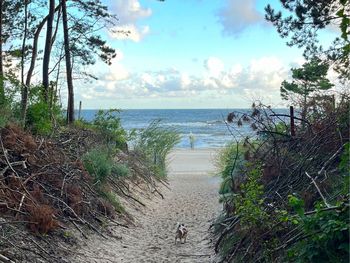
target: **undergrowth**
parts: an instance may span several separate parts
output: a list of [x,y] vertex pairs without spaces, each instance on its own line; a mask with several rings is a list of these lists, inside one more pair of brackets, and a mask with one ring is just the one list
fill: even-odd
[[324,108],[321,119],[309,119],[307,125],[296,125],[296,136],[292,138],[289,123],[282,123],[281,118],[272,118],[275,114],[272,110],[261,105],[253,106],[252,114],[232,115],[238,118],[238,127],[247,121],[257,132],[257,136],[240,142],[230,143],[219,155],[218,166],[222,181],[220,193],[223,204],[223,214],[218,218],[214,228],[217,235],[215,249],[222,257],[222,262],[306,262],[310,263],[327,262],[349,262],[349,178],[350,174],[349,149],[348,120],[349,104],[339,104],[337,108]]
[[94,186],[100,195],[102,197],[109,201],[118,212],[124,212],[125,210],[120,203],[117,196],[109,189],[108,184],[108,178],[118,179],[119,178],[128,176],[129,172],[128,167],[124,164],[120,164],[113,161],[111,151],[106,148],[95,148],[88,152],[82,157],[84,166],[88,172],[93,178],[94,182]]

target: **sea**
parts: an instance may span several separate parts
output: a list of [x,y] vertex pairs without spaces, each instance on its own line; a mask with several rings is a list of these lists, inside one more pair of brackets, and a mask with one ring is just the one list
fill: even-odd
[[[142,109],[132,109],[128,110],[122,110],[119,114],[123,128],[130,132],[133,129],[139,130],[147,128],[152,121],[160,120],[160,125],[164,127],[176,130],[181,135],[181,141],[175,146],[178,148],[190,148],[190,142],[189,138],[191,134],[195,137],[194,145],[195,148],[219,148],[223,147],[230,142],[236,139],[240,139],[249,136],[254,136],[254,132],[247,123],[240,127],[235,124],[227,124],[226,119],[228,114],[233,111],[236,112],[247,113],[249,109]],[[97,111],[98,110],[82,110],[80,117],[87,121],[92,121]]]

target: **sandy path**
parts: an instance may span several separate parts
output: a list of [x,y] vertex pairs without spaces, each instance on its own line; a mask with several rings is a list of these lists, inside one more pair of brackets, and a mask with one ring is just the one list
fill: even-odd
[[[169,157],[169,181],[170,189],[163,188],[164,199],[156,198],[147,202],[147,208],[137,211],[133,211],[133,215],[137,218],[136,227],[128,229],[120,228],[114,231],[114,235],[122,237],[119,239],[104,240],[97,237],[93,242],[87,241],[80,253],[84,255],[76,258],[76,262],[124,262],[131,263],[154,262],[160,263],[165,262],[187,262],[191,263],[200,262],[213,262],[213,250],[210,246],[210,238],[208,234],[208,229],[212,219],[219,213],[218,195],[219,179],[210,175],[214,170],[213,162],[215,151],[211,150],[175,150]],[[188,228],[189,232],[186,244],[174,244],[176,222],[183,222]]]

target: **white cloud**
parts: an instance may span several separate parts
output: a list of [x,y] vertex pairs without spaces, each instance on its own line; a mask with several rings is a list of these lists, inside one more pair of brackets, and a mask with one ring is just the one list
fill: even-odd
[[137,22],[152,15],[152,10],[149,8],[145,8],[141,6],[140,1],[136,0],[114,0],[111,5],[111,9],[113,13],[117,14],[119,21],[118,25],[111,29],[110,37],[120,40],[131,40],[135,42],[139,42],[151,31],[149,25],[139,26]]
[[135,42],[140,42],[150,31],[150,30],[149,26],[136,27],[134,24],[126,24],[128,25],[123,25],[114,27],[110,32],[110,36],[113,38],[120,40],[131,40]]
[[123,58],[124,56],[122,52],[121,51],[117,51],[117,57],[112,60],[112,64],[108,67],[108,72],[104,74],[104,75],[100,77],[98,82],[102,85],[106,84],[106,88],[107,86],[110,91],[112,88],[111,84],[112,85],[116,82],[128,79],[130,74],[129,73],[129,72],[122,63]]
[[132,24],[143,18],[146,18],[152,15],[152,10],[149,8],[143,8],[138,0],[114,0],[112,4],[111,5],[111,9],[117,16],[121,24]]
[[219,77],[222,72],[223,72],[224,68],[224,64],[219,58],[213,57],[211,57],[206,60],[204,65],[205,67],[208,71],[210,76],[214,77],[215,78]]
[[91,98],[117,99],[138,98],[187,98],[195,96],[209,96],[208,99],[230,95],[244,97],[248,99],[263,98],[279,100],[279,90],[281,82],[288,77],[289,65],[284,65],[277,57],[264,57],[252,60],[246,67],[239,64],[225,65],[219,58],[211,57],[206,60],[201,74],[195,76],[172,68],[160,71],[150,71],[139,74],[132,74],[128,73],[123,75],[119,67],[123,68],[120,63],[117,67],[111,69],[111,72],[100,79],[95,88],[89,89],[84,96]]
[[225,0],[225,4],[223,8],[222,8],[217,12],[217,16],[219,21],[223,26],[223,30],[225,34],[237,36],[248,27],[252,25],[261,23],[264,21],[263,17],[256,9],[256,0],[247,0],[243,1],[239,0]]

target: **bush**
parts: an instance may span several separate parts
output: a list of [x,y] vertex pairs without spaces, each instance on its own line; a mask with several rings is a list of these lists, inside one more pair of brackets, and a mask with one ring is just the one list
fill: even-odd
[[98,149],[94,149],[87,153],[83,156],[83,163],[85,168],[94,179],[95,184],[104,184],[106,181],[108,176],[110,176],[112,171],[113,163],[109,155],[108,151],[100,148]]
[[94,119],[92,123],[96,129],[100,131],[108,143],[113,143],[117,149],[127,150],[127,135],[126,131],[122,128],[121,124],[120,119],[116,114],[121,111],[116,109],[111,109],[106,111],[100,110],[96,113]]
[[53,101],[51,105],[44,100],[42,93],[42,86],[34,86],[36,87],[31,87],[29,95],[29,100],[27,112],[26,125],[30,127],[33,132],[40,134],[47,135],[52,132],[55,123],[62,120],[62,116],[60,107],[58,106],[57,101]]
[[265,210],[263,204],[264,202],[263,193],[264,195],[263,186],[259,181],[262,174],[262,170],[260,165],[253,165],[247,162],[246,167],[248,173],[246,182],[241,184],[240,189],[240,193],[233,198],[233,202],[236,214],[240,215],[241,220],[241,224],[248,227],[252,227],[257,226],[265,222],[269,218]]
[[124,165],[126,164],[115,163],[112,167],[112,175],[116,177],[126,177],[130,174],[130,170],[129,170],[128,166]]
[[33,104],[28,107],[27,116],[27,123],[31,129],[34,133],[43,134],[48,134],[52,131],[53,125],[52,125],[50,113],[49,108],[47,104],[43,102],[40,102]]
[[102,197],[112,205],[117,211],[121,213],[125,211],[124,207],[120,203],[116,195],[109,189],[107,181],[108,177],[126,177],[130,172],[128,168],[125,164],[114,163],[111,157],[111,153],[106,149],[101,148],[97,148],[90,151],[83,156],[83,163],[85,168],[88,172],[94,179],[95,188],[100,195]]
[[89,122],[83,119],[78,119],[80,120],[75,120],[73,124],[74,124],[75,127],[82,129],[86,129],[93,128],[93,125]]
[[301,263],[308,262],[327,263],[325,262],[344,263],[348,262],[349,252],[349,208],[347,202],[342,202],[336,207],[338,208],[329,211],[319,204],[316,207],[315,213],[305,216],[303,208],[304,204],[302,200],[294,196],[289,196],[289,203],[298,214],[290,220],[302,229],[300,241],[296,242],[288,251],[289,261]]
[[12,116],[11,109],[9,109],[6,105],[2,105],[0,111],[0,128],[2,128],[6,126],[10,120]]
[[290,135],[289,119],[271,118],[277,114],[267,106],[253,106],[253,113],[242,116],[230,114],[251,123],[257,133],[252,144],[247,138],[240,149],[237,144],[230,145],[221,153],[218,164],[225,185],[220,188],[221,197],[224,201],[224,212],[214,226],[218,237],[215,247],[222,257],[222,262],[348,262],[349,249],[349,148],[348,100],[329,111],[323,111],[322,115],[295,123],[295,135]]

